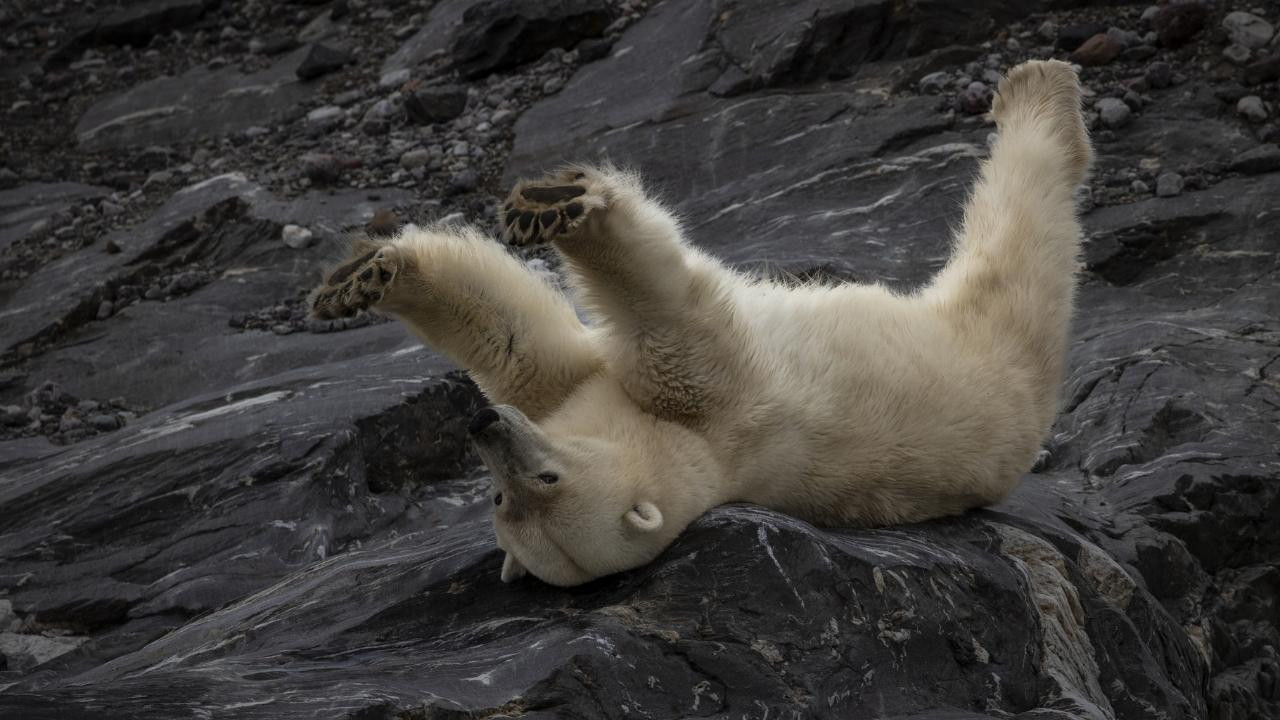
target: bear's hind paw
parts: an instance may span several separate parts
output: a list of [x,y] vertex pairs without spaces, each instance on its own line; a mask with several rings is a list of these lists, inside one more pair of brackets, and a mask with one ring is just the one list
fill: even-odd
[[587,176],[582,172],[568,171],[535,181],[522,181],[517,184],[499,211],[499,220],[502,227],[502,237],[507,244],[520,246],[550,241],[560,236],[571,234],[595,211],[606,207],[607,203],[600,194],[592,192]]
[[330,273],[324,285],[316,290],[312,298],[312,312],[317,318],[326,319],[353,316],[357,311],[370,308],[383,300],[400,270],[402,265],[399,249],[389,245],[368,252],[340,266]]

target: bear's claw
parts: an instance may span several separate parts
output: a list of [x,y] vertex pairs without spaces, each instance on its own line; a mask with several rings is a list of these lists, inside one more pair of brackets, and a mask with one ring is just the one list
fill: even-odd
[[583,172],[565,173],[538,181],[523,181],[517,185],[501,208],[499,216],[504,241],[511,245],[526,245],[550,241],[573,232],[586,220],[592,210],[605,207],[604,199],[589,191]]
[[312,300],[312,312],[317,318],[326,319],[349,317],[382,301],[400,269],[399,252],[392,245],[368,252],[340,266],[331,273],[324,284],[315,291]]

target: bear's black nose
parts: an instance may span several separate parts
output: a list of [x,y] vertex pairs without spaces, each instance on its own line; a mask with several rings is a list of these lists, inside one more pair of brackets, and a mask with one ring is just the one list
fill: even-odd
[[473,435],[479,434],[491,425],[501,419],[499,413],[492,408],[487,407],[478,411],[471,420],[468,429],[469,433]]

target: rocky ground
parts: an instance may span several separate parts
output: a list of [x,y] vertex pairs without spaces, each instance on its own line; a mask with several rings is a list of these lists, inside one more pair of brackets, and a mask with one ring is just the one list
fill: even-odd
[[[256,0],[16,1],[0,8],[0,716],[28,718],[892,717],[1269,718],[1280,714],[1280,48],[1280,3],[919,2],[712,0],[502,0],[263,2]],[[993,127],[984,116],[997,75],[1021,60],[1046,56],[1079,63],[1099,164],[1079,198],[1088,236],[1070,376],[1044,459],[1007,503],[960,518],[876,531],[825,531],[758,508],[731,505],[706,515],[652,566],[567,592],[529,581],[502,586],[487,519],[485,475],[465,442],[465,421],[483,401],[464,377],[379,317],[320,323],[306,318],[304,297],[351,229],[387,234],[406,222],[488,222],[511,180],[565,160],[610,159],[639,167],[685,217],[693,241],[743,268],[915,287],[944,261],[948,234]],[[521,257],[554,274],[554,257],[535,249]]]

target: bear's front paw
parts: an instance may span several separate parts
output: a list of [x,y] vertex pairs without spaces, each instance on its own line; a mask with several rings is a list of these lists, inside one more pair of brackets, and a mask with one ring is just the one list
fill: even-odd
[[312,299],[312,312],[319,319],[330,319],[354,315],[357,311],[370,308],[383,300],[400,271],[402,263],[400,251],[393,246],[385,246],[366,253],[340,266],[330,273],[324,285],[317,289]]
[[501,208],[499,217],[504,241],[511,245],[526,245],[550,241],[562,235],[568,235],[576,231],[589,216],[607,206],[604,194],[594,187],[595,183],[581,171],[565,171],[540,180],[519,182]]

